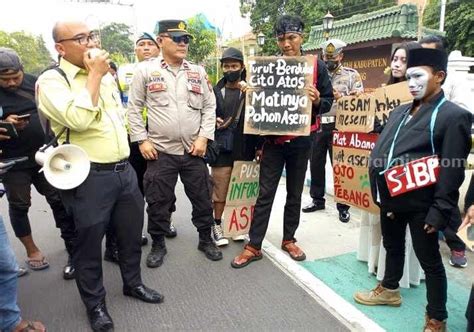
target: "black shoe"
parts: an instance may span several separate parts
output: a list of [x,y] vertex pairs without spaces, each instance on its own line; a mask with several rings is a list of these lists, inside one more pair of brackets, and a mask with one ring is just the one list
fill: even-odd
[[137,286],[132,288],[130,287],[124,286],[123,291],[124,296],[128,296],[136,298],[144,302],[151,303],[162,303],[164,299],[164,296],[154,290],[149,288],[142,284],[142,285]]
[[118,250],[116,249],[112,249],[106,248],[104,255],[104,260],[107,261],[118,264],[119,262],[119,257]]
[[170,225],[169,230],[165,235],[165,237],[169,238],[173,238],[177,236],[177,230],[175,226],[174,225],[172,220],[170,220]]
[[146,262],[147,266],[151,268],[156,268],[162,265],[163,264],[164,258],[167,253],[167,251],[166,247],[164,243],[160,243],[153,241],[151,250],[147,257]]
[[73,264],[72,263],[71,257],[69,255],[67,263],[64,267],[63,270],[63,278],[66,280],[70,280],[75,278],[75,268]]
[[223,257],[222,253],[215,244],[214,242],[204,242],[200,241],[198,245],[198,250],[203,251],[206,256],[209,259],[213,261],[217,261],[222,259]]
[[350,221],[350,215],[349,211],[345,210],[340,210],[339,213],[339,220],[344,223],[346,223]]
[[313,202],[303,208],[302,211],[304,213],[314,212],[320,210],[324,210],[325,208],[325,204],[323,203],[318,203],[313,201]]
[[141,241],[141,246],[144,246],[148,244],[148,237],[147,239],[146,235],[142,234]]
[[98,331],[102,332],[107,331],[113,331],[114,325],[112,320],[108,312],[106,307],[105,302],[101,302],[91,310],[87,312],[90,324],[93,331]]

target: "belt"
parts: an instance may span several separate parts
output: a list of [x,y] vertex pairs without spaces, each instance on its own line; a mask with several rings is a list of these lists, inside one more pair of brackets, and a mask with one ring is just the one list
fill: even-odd
[[322,116],[321,119],[321,123],[323,124],[327,124],[334,123],[336,119],[336,117],[334,116]]
[[113,163],[97,163],[91,162],[91,169],[94,170],[99,170],[99,171],[103,170],[107,170],[116,172],[120,172],[124,171],[127,167],[129,163],[128,160],[121,160],[121,161]]

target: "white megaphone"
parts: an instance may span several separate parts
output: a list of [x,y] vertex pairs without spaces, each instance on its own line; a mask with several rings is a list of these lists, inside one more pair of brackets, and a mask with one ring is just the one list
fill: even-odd
[[38,164],[44,167],[39,171],[44,171],[45,179],[54,187],[63,190],[67,190],[72,189],[80,185],[87,177],[90,171],[90,161],[86,152],[80,147],[76,145],[66,144],[57,147],[49,146],[45,150],[43,146],[35,155],[35,159]]

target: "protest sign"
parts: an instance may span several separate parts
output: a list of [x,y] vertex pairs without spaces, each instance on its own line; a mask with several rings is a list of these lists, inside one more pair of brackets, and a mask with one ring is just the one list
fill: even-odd
[[310,134],[312,104],[306,87],[313,84],[314,64],[317,59],[313,56],[305,56],[303,57],[251,57],[248,62],[247,69],[247,92],[244,130],[244,134],[306,136]]
[[474,252],[474,225],[468,225],[464,227],[456,234],[463,240],[463,241],[468,249]]
[[253,217],[254,208],[259,192],[259,181],[260,165],[255,162],[235,161],[234,164],[228,189],[224,214],[223,228],[224,236],[229,237],[248,233]]
[[404,104],[411,102],[413,98],[409,91],[407,82],[406,81],[386,86],[376,89],[374,93],[375,103],[375,118],[381,125],[385,125],[388,119],[390,112],[398,106]]
[[410,93],[406,81],[395,84],[378,88],[371,94],[363,94],[359,96],[346,96],[341,98],[337,101],[336,128],[341,131],[367,133],[373,131],[375,120],[382,126],[386,123],[390,112],[398,106],[412,101],[413,98]]
[[377,134],[371,134],[351,132],[345,132],[335,131],[333,134],[333,163],[334,185],[334,199],[338,202],[350,205],[367,211],[373,213],[378,213],[379,209],[372,199],[368,169],[368,161],[369,155],[374,146],[378,136]]

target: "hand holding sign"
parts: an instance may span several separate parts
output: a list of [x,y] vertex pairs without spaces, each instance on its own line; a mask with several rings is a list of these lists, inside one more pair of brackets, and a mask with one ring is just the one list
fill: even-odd
[[318,105],[320,101],[320,92],[312,85],[310,85],[307,87],[309,98],[314,105]]

